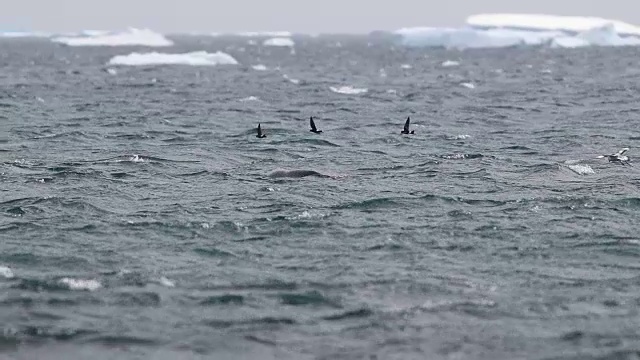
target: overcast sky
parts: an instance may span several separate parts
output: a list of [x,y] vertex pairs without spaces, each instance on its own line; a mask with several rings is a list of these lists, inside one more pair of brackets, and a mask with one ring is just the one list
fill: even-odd
[[0,12],[0,31],[37,30],[41,31],[114,30],[129,27],[147,27],[160,32],[189,32],[288,31],[310,33],[361,33],[376,30],[393,30],[407,26],[455,26],[463,24],[466,17],[471,14],[489,12],[543,13],[561,15],[598,16],[620,20],[640,25],[640,3],[636,0],[581,1],[577,0],[445,0],[438,1],[420,0],[212,0],[3,0]]

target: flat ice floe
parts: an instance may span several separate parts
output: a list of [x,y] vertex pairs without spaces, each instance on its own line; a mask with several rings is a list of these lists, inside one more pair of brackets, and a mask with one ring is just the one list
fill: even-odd
[[276,38],[271,38],[264,41],[263,44],[265,46],[288,47],[293,47],[295,44],[293,40],[289,38],[281,37],[274,37]]
[[70,46],[138,46],[161,47],[172,46],[173,42],[161,34],[152,31],[148,29],[139,29],[131,28],[126,31],[113,33],[95,32],[88,34],[84,34],[81,36],[65,36],[52,38],[52,42],[61,43]]
[[230,55],[224,52],[208,53],[204,51],[199,51],[190,53],[176,54],[160,53],[156,52],[146,53],[132,53],[128,55],[121,55],[113,57],[109,62],[110,65],[124,65],[131,66],[154,65],[182,65],[203,66],[226,65],[235,65],[239,63]]
[[332,86],[331,88],[330,86],[330,90],[336,93],[342,94],[355,95],[366,93],[369,90],[365,88],[355,88],[351,86],[342,86],[337,88]]

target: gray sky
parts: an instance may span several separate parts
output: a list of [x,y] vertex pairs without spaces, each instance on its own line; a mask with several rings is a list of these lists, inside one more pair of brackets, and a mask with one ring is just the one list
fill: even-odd
[[443,0],[439,1],[425,0],[192,0],[4,0],[0,14],[0,30],[76,31],[93,29],[100,30],[116,30],[128,27],[148,27],[159,32],[197,32],[277,31],[281,30],[310,33],[326,32],[337,33],[361,33],[376,30],[392,30],[407,26],[455,26],[463,24],[466,17],[474,13],[493,12],[541,13],[561,15],[596,16],[626,21],[640,26],[640,5],[634,0],[612,0],[604,1],[584,0]]

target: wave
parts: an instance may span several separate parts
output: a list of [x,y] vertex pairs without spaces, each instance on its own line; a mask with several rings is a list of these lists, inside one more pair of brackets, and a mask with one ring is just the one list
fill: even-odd
[[292,47],[296,44],[295,43],[292,39],[284,37],[274,37],[276,38],[271,38],[266,40],[263,42],[263,46],[267,46],[286,47]]
[[425,27],[403,28],[394,32],[400,36],[402,45],[413,47],[443,47],[449,49],[488,48],[496,48],[522,46],[547,46],[553,48],[572,48],[590,46],[635,46],[640,45],[640,28],[616,21],[603,19],[536,15],[504,15],[497,14],[471,16],[467,21],[467,25],[460,28],[445,28]]
[[172,46],[173,42],[165,37],[161,34],[152,31],[148,29],[141,29],[131,28],[126,31],[111,33],[95,32],[82,34],[81,36],[68,36],[54,37],[51,41],[69,46],[138,46],[161,47]]
[[237,60],[230,55],[224,52],[208,53],[204,51],[198,51],[189,53],[177,54],[173,54],[153,52],[149,53],[132,53],[128,55],[119,55],[112,58],[109,62],[110,65],[124,65],[131,66],[154,65],[180,65],[203,66],[228,65],[238,65]]

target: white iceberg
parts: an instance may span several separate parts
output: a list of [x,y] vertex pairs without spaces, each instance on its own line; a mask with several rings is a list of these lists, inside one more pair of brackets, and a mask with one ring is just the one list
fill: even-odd
[[271,38],[264,41],[263,44],[265,46],[288,47],[293,47],[295,44],[293,40],[289,38],[281,37],[274,37],[276,38]]
[[54,42],[61,43],[70,46],[138,46],[161,47],[172,46],[173,42],[165,37],[161,34],[152,31],[148,29],[139,29],[131,28],[125,32],[111,33],[107,33],[100,31],[87,32],[82,36],[74,36],[56,37],[51,40]]
[[516,30],[498,29],[482,30],[470,28],[443,28],[421,27],[419,28],[405,28],[397,30],[395,33],[401,35],[403,44],[407,46],[424,47],[444,47],[450,49],[483,48],[490,48],[509,47],[523,45],[540,45],[545,43],[556,37],[564,35],[559,32],[537,32]]
[[284,37],[282,38],[291,37],[293,33],[286,31],[267,31],[263,32],[241,32],[236,34],[240,36],[253,37]]
[[0,38],[47,38],[52,36],[52,34],[43,32],[27,32],[13,31],[9,31],[7,32],[0,32]]
[[623,35],[631,35],[640,36],[640,27],[629,24],[621,21],[592,17],[564,16],[533,14],[480,14],[467,17],[467,24],[473,27],[480,28],[507,28],[524,30],[543,31],[560,31],[565,32],[578,33],[593,29],[611,25],[616,33]]
[[443,28],[423,27],[398,29],[395,34],[400,35],[402,44],[407,46],[428,47],[443,47],[449,49],[488,48],[495,48],[519,46],[545,46],[571,48],[589,46],[621,46],[640,45],[640,28],[620,21],[588,17],[589,18],[564,16],[513,14],[483,14],[471,16],[467,19],[467,25],[460,28]]
[[208,53],[203,51],[178,54],[171,54],[154,52],[148,53],[132,53],[128,55],[121,55],[113,57],[109,62],[110,65],[124,65],[133,66],[156,65],[181,65],[204,66],[227,65],[237,65],[238,63],[235,58],[225,52]]

